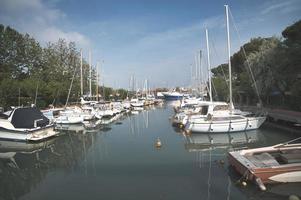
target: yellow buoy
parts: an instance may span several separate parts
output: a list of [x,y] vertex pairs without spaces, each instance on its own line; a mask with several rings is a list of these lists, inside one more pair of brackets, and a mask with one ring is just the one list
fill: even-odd
[[155,143],[155,147],[157,148],[161,148],[162,144],[161,140],[158,138],[157,139]]

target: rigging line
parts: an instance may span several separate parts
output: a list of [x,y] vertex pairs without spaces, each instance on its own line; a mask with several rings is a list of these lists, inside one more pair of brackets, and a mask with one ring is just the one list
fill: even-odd
[[231,17],[234,27],[238,36],[239,41],[243,51],[244,57],[245,55],[247,65],[251,75],[251,77],[254,83],[255,90],[259,100],[260,104],[261,105],[262,105],[262,101],[260,97],[259,92],[256,81],[254,77],[254,75],[250,66],[249,60],[248,60],[244,46],[242,44],[240,35],[233,16],[231,11],[229,7],[230,18]]
[[[217,50],[215,46],[215,41],[214,43],[213,39],[211,39],[211,44],[213,48],[214,52],[215,53],[217,58],[218,58],[219,61],[220,59],[220,57],[218,53],[217,54]],[[229,89],[229,84],[228,84],[226,76],[222,65],[221,66],[221,70],[225,81],[228,89]]]
[[66,108],[68,103],[71,91],[73,83],[77,69],[76,67],[75,67],[73,75],[69,89],[68,94],[65,105],[65,109]]

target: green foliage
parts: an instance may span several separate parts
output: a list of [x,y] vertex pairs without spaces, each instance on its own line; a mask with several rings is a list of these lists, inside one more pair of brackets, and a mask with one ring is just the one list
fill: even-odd
[[[77,102],[80,95],[80,54],[74,42],[67,43],[65,40],[61,39],[54,43],[48,43],[45,47],[41,47],[38,42],[27,34],[21,34],[9,27],[6,27],[0,24],[0,105],[5,107],[19,105],[19,100],[21,105],[28,105],[36,101],[37,105],[44,107],[50,104],[61,105],[65,104],[73,75],[74,79],[69,101],[72,102]],[[83,85],[84,93],[87,94],[89,89],[89,66],[85,60],[83,60]],[[92,84],[93,94],[96,90],[96,73],[93,69],[92,74]],[[114,93],[113,88],[105,88],[105,98],[109,99],[110,94]],[[123,97],[124,91],[119,91]],[[101,89],[99,93],[101,94]]]
[[[251,39],[249,43],[244,44],[242,48],[231,57],[232,71],[232,81],[233,95],[235,100],[242,99],[247,99],[248,103],[255,103],[259,101],[257,96],[256,85],[261,99],[262,99],[266,106],[274,106],[297,110],[301,110],[301,103],[300,99],[301,93],[301,38],[301,21],[299,21],[294,24],[286,28],[282,33],[284,39],[274,37],[266,38],[257,38]],[[229,89],[225,87],[228,76],[228,64],[222,64],[212,70],[213,76],[213,80],[219,99],[223,100],[228,99],[228,93],[224,91]],[[250,69],[253,73],[256,83],[252,79]]]

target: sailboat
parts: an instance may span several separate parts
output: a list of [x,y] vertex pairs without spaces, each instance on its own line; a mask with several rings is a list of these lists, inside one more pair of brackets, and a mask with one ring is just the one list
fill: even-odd
[[[206,112],[203,112],[203,115],[198,116],[200,117],[189,118],[186,124],[185,129],[186,131],[199,132],[210,132],[215,133],[232,132],[245,131],[257,129],[262,125],[266,118],[266,116],[254,116],[236,109],[235,111],[232,99],[232,89],[231,66],[231,59],[230,40],[229,27],[228,8],[228,4],[225,7],[226,12],[227,36],[228,56],[229,76],[229,83],[230,103],[227,105],[217,105],[213,103],[205,106]],[[207,47],[208,49],[208,39],[207,32],[206,30]],[[211,80],[209,80],[210,92],[211,90]],[[210,99],[212,103],[212,94],[210,94]]]

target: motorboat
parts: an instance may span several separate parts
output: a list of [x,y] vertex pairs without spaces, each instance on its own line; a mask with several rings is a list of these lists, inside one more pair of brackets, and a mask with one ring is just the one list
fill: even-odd
[[10,140],[29,141],[38,141],[43,140],[47,138],[52,137],[58,134],[54,129],[54,126],[47,117],[46,118],[39,109],[35,107],[18,107],[8,112],[0,114],[0,139]]
[[54,120],[56,124],[78,124],[83,122],[84,121],[84,117],[80,114],[82,113],[75,112],[75,111],[71,109],[67,109],[63,111],[60,111],[59,116]]
[[278,183],[301,182],[301,143],[292,143],[295,141],[301,139],[300,137],[294,140],[284,143],[279,144],[272,146],[250,149],[229,152],[228,155],[229,164],[240,174],[244,177],[241,178],[253,182],[258,185],[261,190],[266,190],[266,186],[263,184]]
[[144,105],[144,101],[137,98],[132,98],[134,99],[131,99],[130,103],[132,107],[143,107]]
[[172,92],[162,92],[163,96],[164,94],[164,99],[167,100],[179,100],[183,98],[184,96],[184,94],[174,91]]
[[80,111],[79,109],[78,111],[85,121],[89,121],[95,119],[95,117],[99,118],[98,119],[102,118],[98,115],[96,117],[96,114],[97,114],[93,107],[92,106],[84,105],[86,106],[82,106]]

